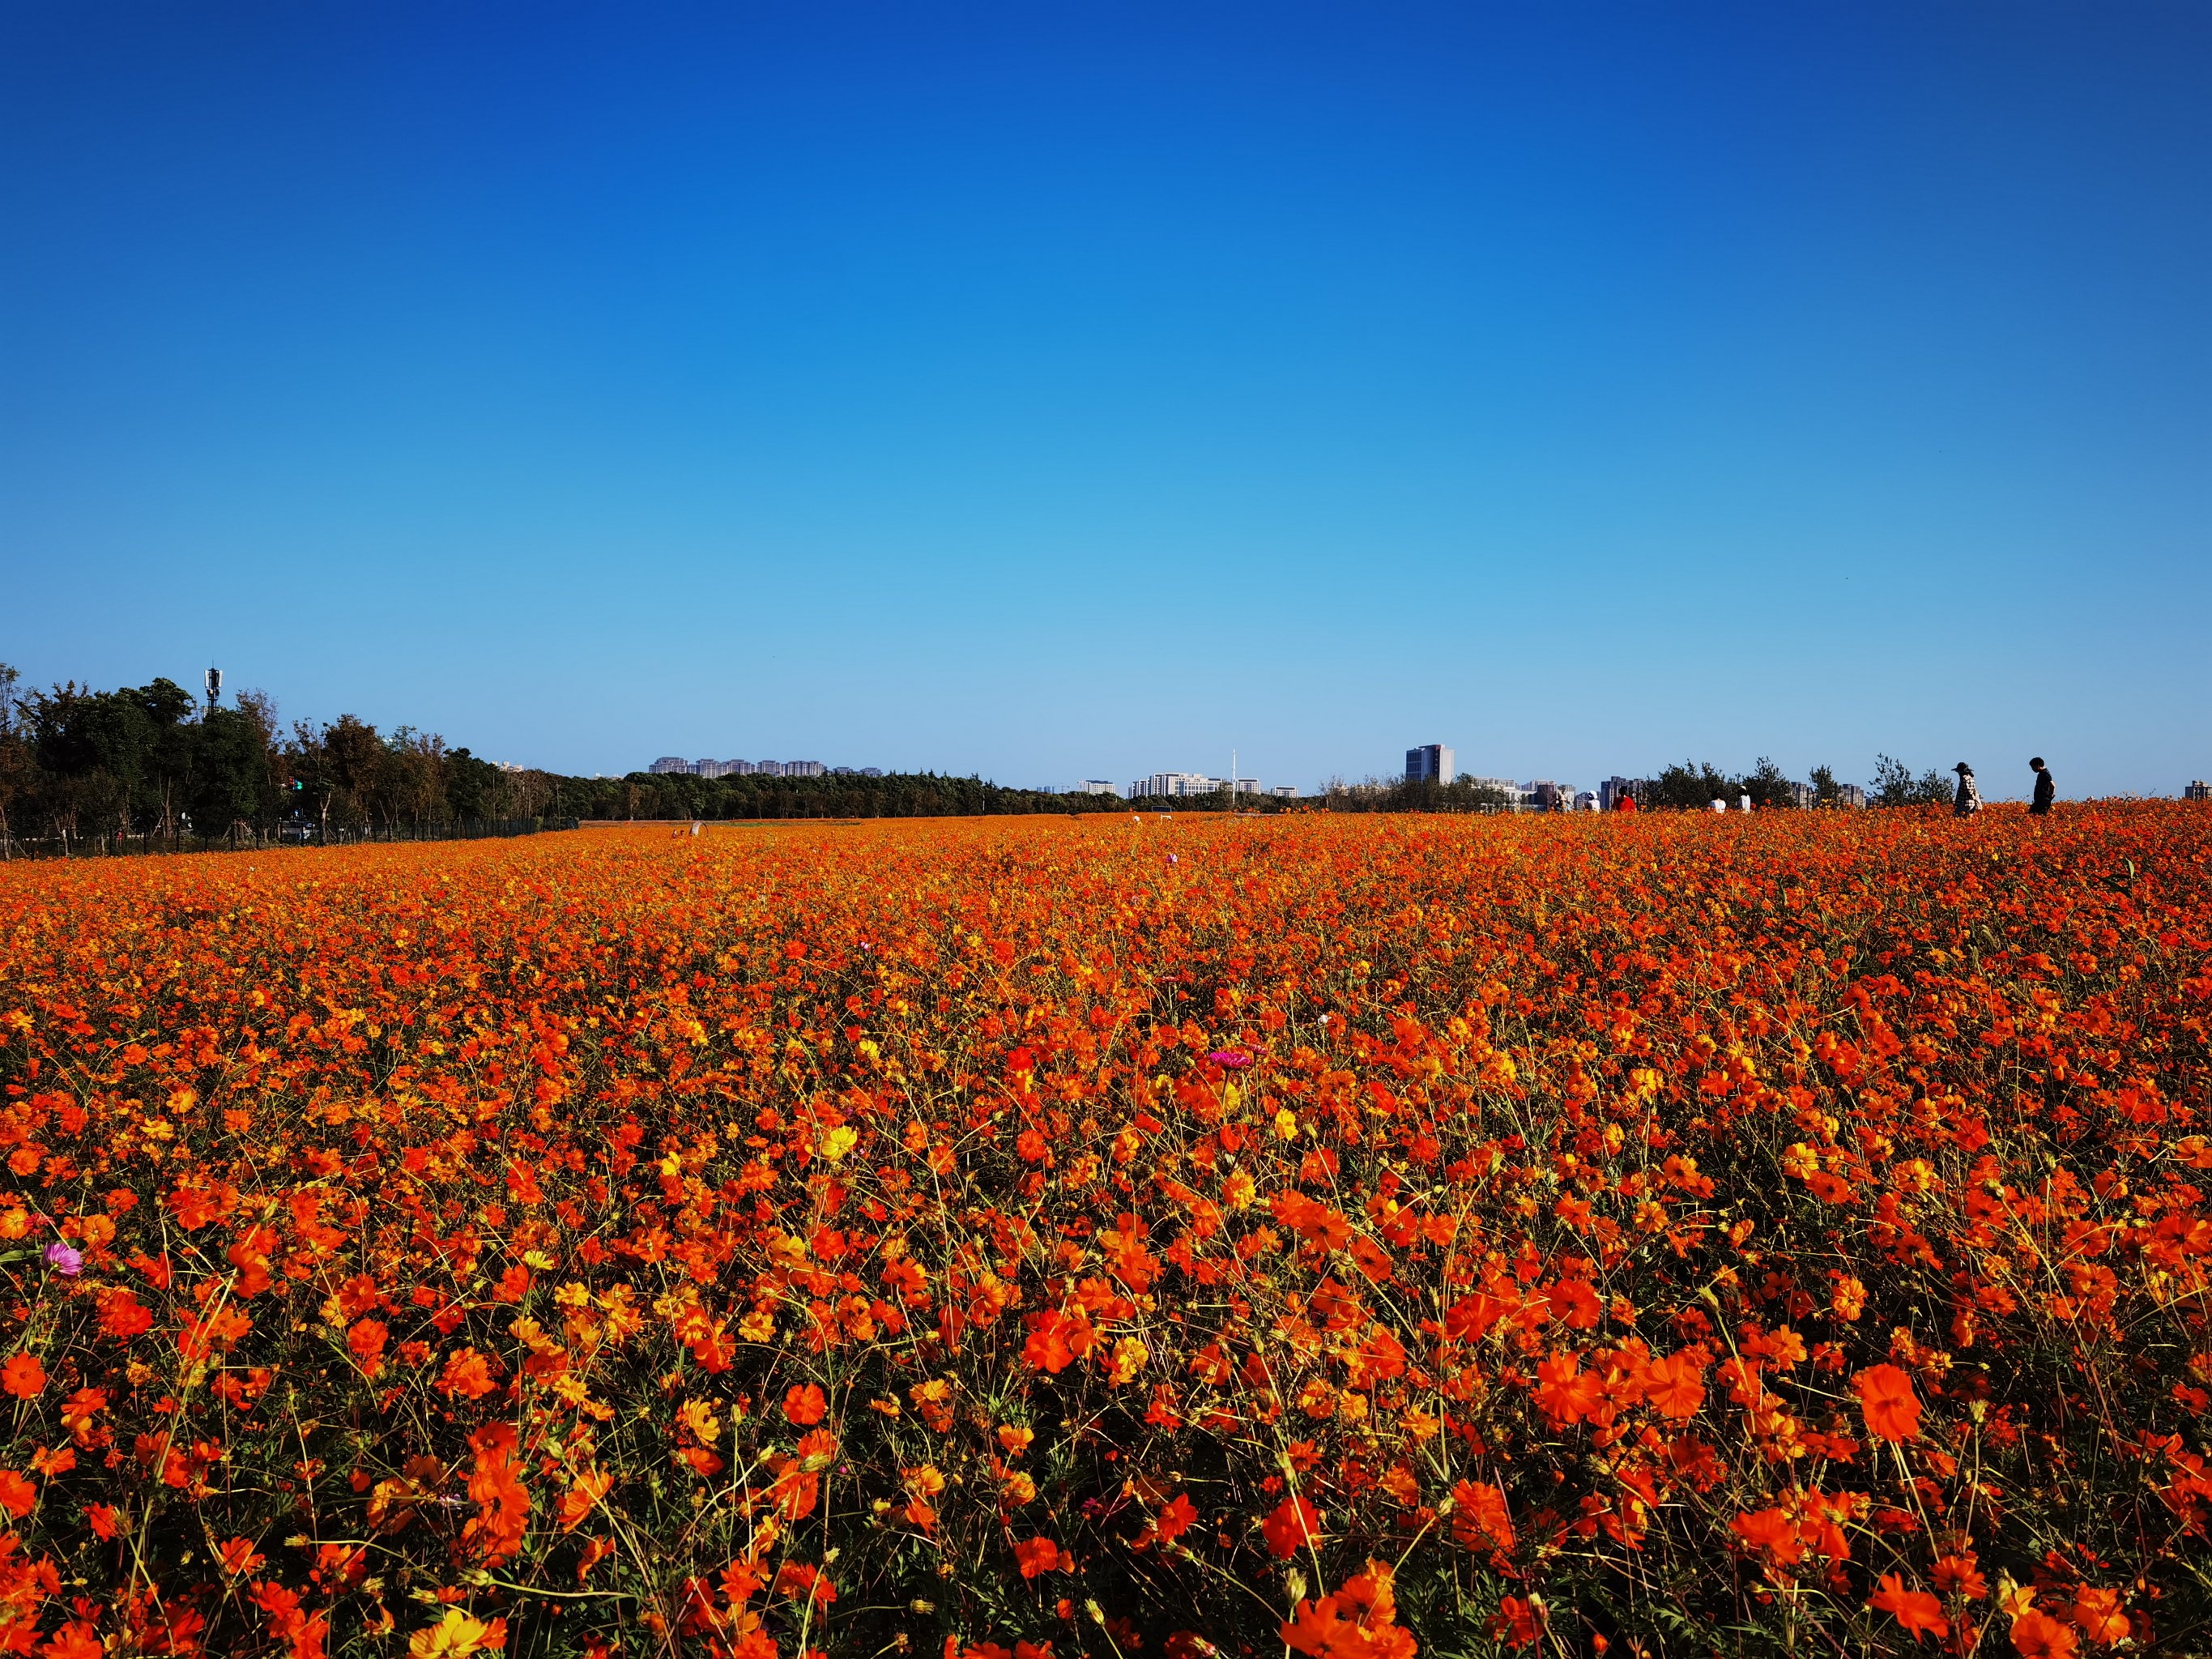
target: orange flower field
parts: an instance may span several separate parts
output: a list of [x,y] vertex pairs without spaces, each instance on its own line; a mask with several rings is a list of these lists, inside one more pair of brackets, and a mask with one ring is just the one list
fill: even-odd
[[21,1653],[926,1655],[1962,1653],[2060,1656],[2210,1648],[2212,814],[2154,803],[1953,818],[1919,811],[1621,817],[1052,819],[586,831],[507,842],[0,866],[0,1270],[7,1276],[0,1650]]

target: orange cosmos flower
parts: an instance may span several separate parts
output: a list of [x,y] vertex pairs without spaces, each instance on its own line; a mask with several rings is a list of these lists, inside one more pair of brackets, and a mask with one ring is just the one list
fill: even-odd
[[1884,1364],[1868,1368],[1857,1375],[1854,1382],[1869,1434],[1893,1443],[1917,1438],[1921,1409],[1908,1374],[1894,1364]]
[[1869,1604],[1876,1610],[1888,1613],[1916,1639],[1928,1635],[1941,1639],[1948,1636],[1950,1626],[1936,1596],[1927,1592],[1905,1589],[1897,1574],[1884,1574]]
[[1279,1559],[1288,1559],[1310,1542],[1320,1538],[1322,1515],[1302,1495],[1286,1498],[1267,1516],[1262,1527],[1263,1538],[1271,1553]]
[[42,1391],[47,1379],[44,1366],[37,1357],[27,1353],[17,1353],[8,1359],[0,1368],[0,1387],[3,1387],[8,1394],[20,1399],[30,1399]]

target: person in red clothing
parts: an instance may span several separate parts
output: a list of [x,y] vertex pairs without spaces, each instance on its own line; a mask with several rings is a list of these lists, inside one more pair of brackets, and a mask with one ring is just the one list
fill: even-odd
[[1638,810],[1632,793],[1624,789],[1615,801],[1614,809],[1617,812],[1630,813]]

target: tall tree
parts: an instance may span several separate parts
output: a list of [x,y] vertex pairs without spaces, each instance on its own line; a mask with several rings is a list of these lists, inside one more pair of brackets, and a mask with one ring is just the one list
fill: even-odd
[[[348,826],[366,823],[379,793],[379,782],[386,752],[375,727],[347,713],[320,732],[325,762],[339,821]],[[326,832],[331,808],[326,804],[324,816]]]
[[270,775],[268,737],[260,720],[246,710],[217,707],[208,710],[199,723],[199,742],[188,797],[196,831],[204,839],[221,832],[235,843],[241,829],[250,830],[262,819]]
[[19,671],[7,663],[0,663],[0,858],[12,856],[12,830],[9,812],[15,801],[32,788],[36,770],[33,754],[19,727],[16,713]]

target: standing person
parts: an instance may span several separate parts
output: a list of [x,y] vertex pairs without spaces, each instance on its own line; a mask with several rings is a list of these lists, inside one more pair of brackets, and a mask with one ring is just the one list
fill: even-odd
[[1621,813],[1632,813],[1638,810],[1632,793],[1624,789],[1616,799],[1613,810]]
[[1740,793],[1736,810],[1742,812],[1750,812],[1753,808],[1753,797],[1746,791]]
[[1954,815],[1962,817],[1979,812],[1983,805],[1972,770],[1969,764],[1961,760],[1954,769],[1960,776],[1954,804]]
[[2035,815],[2049,814],[2055,797],[2055,782],[2042,757],[2032,757],[2030,763],[2036,775],[2031,811]]
[[1728,803],[1723,796],[1717,793],[1711,799],[1710,811],[1723,813],[1728,811]]

